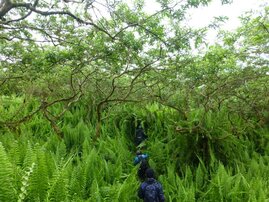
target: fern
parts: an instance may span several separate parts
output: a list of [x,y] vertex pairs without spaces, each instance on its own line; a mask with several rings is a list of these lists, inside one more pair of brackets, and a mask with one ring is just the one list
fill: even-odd
[[67,184],[67,180],[64,167],[60,170],[58,170],[54,172],[54,175],[50,182],[50,186],[48,192],[48,197],[47,197],[49,201],[57,202],[62,201],[66,201],[68,194]]
[[15,201],[15,196],[16,191],[14,185],[14,171],[5,151],[5,150],[1,142],[0,143],[0,160],[1,164],[0,175],[0,180],[1,184],[0,189],[0,201],[6,202]]
[[91,195],[90,193],[90,199],[89,197],[90,201],[102,202],[100,201],[102,201],[102,197],[100,191],[100,189],[98,183],[96,179],[94,179],[91,186],[90,191]]
[[23,163],[23,168],[27,168],[31,166],[35,161],[36,163],[36,156],[35,151],[33,151],[32,147],[29,141],[28,142],[28,143],[26,147],[26,152]]
[[44,201],[47,195],[48,183],[49,178],[48,173],[48,164],[46,160],[46,156],[44,152],[37,146],[36,150],[37,154],[36,170],[35,168],[33,171],[33,173],[30,179],[29,189],[29,193],[28,198],[30,199],[39,200]]
[[78,198],[82,199],[85,198],[86,194],[86,189],[85,191],[86,185],[86,176],[83,171],[81,165],[79,165],[69,170],[69,184],[68,188],[70,200],[72,201]]
[[18,202],[20,202],[24,201],[24,200],[27,196],[27,191],[29,184],[29,179],[32,173],[34,168],[35,168],[35,163],[33,163],[31,167],[28,169],[27,170],[23,176],[22,177],[22,185],[20,189],[20,193],[19,195]]

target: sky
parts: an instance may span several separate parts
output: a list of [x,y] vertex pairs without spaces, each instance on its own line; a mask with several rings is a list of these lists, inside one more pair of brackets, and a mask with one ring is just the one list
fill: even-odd
[[[220,0],[213,0],[211,4],[209,6],[191,10],[189,14],[190,15],[190,19],[188,23],[191,26],[199,28],[205,26],[209,23],[213,21],[214,17],[219,16],[227,16],[228,20],[221,27],[221,29],[229,31],[233,31],[240,26],[240,21],[239,17],[245,13],[246,12],[251,10],[256,11],[262,10],[266,2],[269,2],[266,0],[233,0],[233,3],[231,4],[222,5]],[[217,40],[217,34],[218,34],[217,30],[210,30],[207,34],[206,39],[209,45],[210,44],[214,44]]]
[[[265,4],[269,5],[268,0],[233,0],[233,3],[229,4],[222,5],[220,0],[214,0],[207,6],[203,6],[189,10],[187,19],[188,19],[186,23],[191,27],[197,28],[201,28],[206,26],[210,24],[214,19],[214,17],[221,16],[226,16],[229,18],[226,22],[221,28],[221,29],[229,31],[233,31],[240,26],[240,21],[238,17],[242,15],[247,11],[253,10],[255,11],[262,10]],[[154,0],[146,0],[146,11],[150,13],[160,9],[154,4]],[[217,30],[210,30],[206,38],[210,44],[214,44],[217,38]]]
[[213,0],[208,7],[201,7],[197,9],[192,9],[189,14],[191,18],[189,22],[191,26],[192,25],[196,27],[201,27],[206,26],[209,22],[213,20],[214,16],[227,16],[229,19],[225,25],[224,24],[223,29],[228,30],[233,30],[240,25],[240,20],[237,18],[242,15],[244,12],[252,10],[260,10],[263,8],[260,6],[265,5],[265,3],[269,1],[267,0],[233,0],[233,4],[228,4],[222,5],[220,0]]

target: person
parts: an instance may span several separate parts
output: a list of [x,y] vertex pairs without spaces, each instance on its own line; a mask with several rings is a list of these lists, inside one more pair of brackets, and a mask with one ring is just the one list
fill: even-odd
[[150,168],[148,161],[148,159],[149,155],[147,154],[143,154],[139,149],[136,153],[136,157],[134,159],[134,165],[136,165],[140,163],[139,170],[138,168],[137,174],[141,181],[143,181],[147,178],[146,177],[145,173],[148,168]]
[[145,153],[144,155],[139,149],[136,153],[136,157],[134,159],[134,165],[136,165],[142,161],[143,159],[147,160],[149,156],[149,155]]
[[165,199],[161,183],[157,181],[154,177],[154,173],[153,169],[149,168],[146,171],[146,175],[147,179],[141,184],[138,190],[138,196],[141,200],[142,198],[144,202],[164,202],[165,200]]
[[135,142],[136,146],[137,146],[142,143],[146,138],[147,140],[147,135],[145,134],[141,124],[139,123],[136,129],[135,134]]
[[138,170],[137,173],[138,176],[141,181],[144,181],[146,178],[146,171],[149,167],[150,169],[150,166],[147,160],[148,159],[142,159]]

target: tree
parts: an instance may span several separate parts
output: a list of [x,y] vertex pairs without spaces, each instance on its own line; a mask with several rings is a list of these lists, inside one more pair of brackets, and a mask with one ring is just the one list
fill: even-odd
[[[101,111],[113,103],[132,102],[137,102],[150,99],[154,94],[162,89],[164,78],[162,74],[175,71],[169,66],[182,58],[181,53],[189,51],[189,43],[195,32],[180,25],[186,10],[192,6],[196,7],[201,4],[208,4],[207,0],[170,3],[165,1],[159,1],[162,8],[151,16],[143,12],[143,1],[136,1],[132,7],[123,2],[113,1],[85,1],[79,2],[75,1],[55,2],[15,2],[2,0],[0,9],[1,23],[1,78],[0,88],[5,90],[6,95],[16,94],[18,96],[26,96],[21,105],[25,107],[34,100],[40,103],[27,114],[19,113],[2,120],[1,124],[12,126],[22,123],[41,111],[46,119],[48,119],[59,136],[63,136],[57,126],[57,122],[73,103],[79,101],[83,97],[89,101],[88,105],[96,105],[98,125],[101,121]],[[62,102],[63,110],[55,115],[50,109]],[[162,24],[164,19],[171,22],[171,26]],[[167,36],[167,32],[175,33]]]

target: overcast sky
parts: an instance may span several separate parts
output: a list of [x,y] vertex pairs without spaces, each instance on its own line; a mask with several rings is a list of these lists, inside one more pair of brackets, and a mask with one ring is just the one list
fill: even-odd
[[[262,10],[264,6],[268,0],[233,0],[233,3],[231,4],[222,5],[220,0],[213,0],[208,7],[201,7],[197,9],[192,9],[189,13],[189,19],[188,24],[191,26],[198,28],[206,26],[211,22],[213,21],[214,17],[219,16],[226,16],[230,19],[220,28],[222,29],[232,31],[236,29],[236,28],[240,26],[240,21],[238,17],[242,15],[247,11],[254,10],[252,11],[257,11]],[[217,31],[212,30],[208,32],[207,38],[209,43],[212,44],[216,41]]]
[[[268,0],[233,0],[233,3],[229,4],[222,5],[220,0],[213,0],[208,6],[191,9],[188,13],[188,18],[187,24],[192,27],[199,28],[204,27],[210,24],[214,19],[214,17],[221,16],[226,16],[230,19],[220,28],[231,31],[235,29],[240,26],[240,20],[237,18],[247,11],[253,10],[257,11],[258,10],[262,10],[265,4],[269,5]],[[146,4],[146,9],[145,7],[146,12],[153,13],[161,8],[156,5],[155,0],[145,0]],[[208,40],[213,44],[216,39],[217,31],[211,30],[208,34]]]
[[201,7],[197,9],[193,9],[190,13],[191,21],[190,19],[190,24],[196,27],[201,27],[206,26],[209,22],[213,20],[214,16],[225,16],[229,17],[229,21],[227,22],[223,28],[228,30],[232,30],[239,26],[240,24],[240,20],[239,22],[238,17],[244,13],[244,12],[252,10],[260,10],[262,9],[262,5],[266,5],[264,4],[269,1],[267,0],[233,0],[232,4],[221,5],[221,1],[219,0],[213,0],[208,7]]

